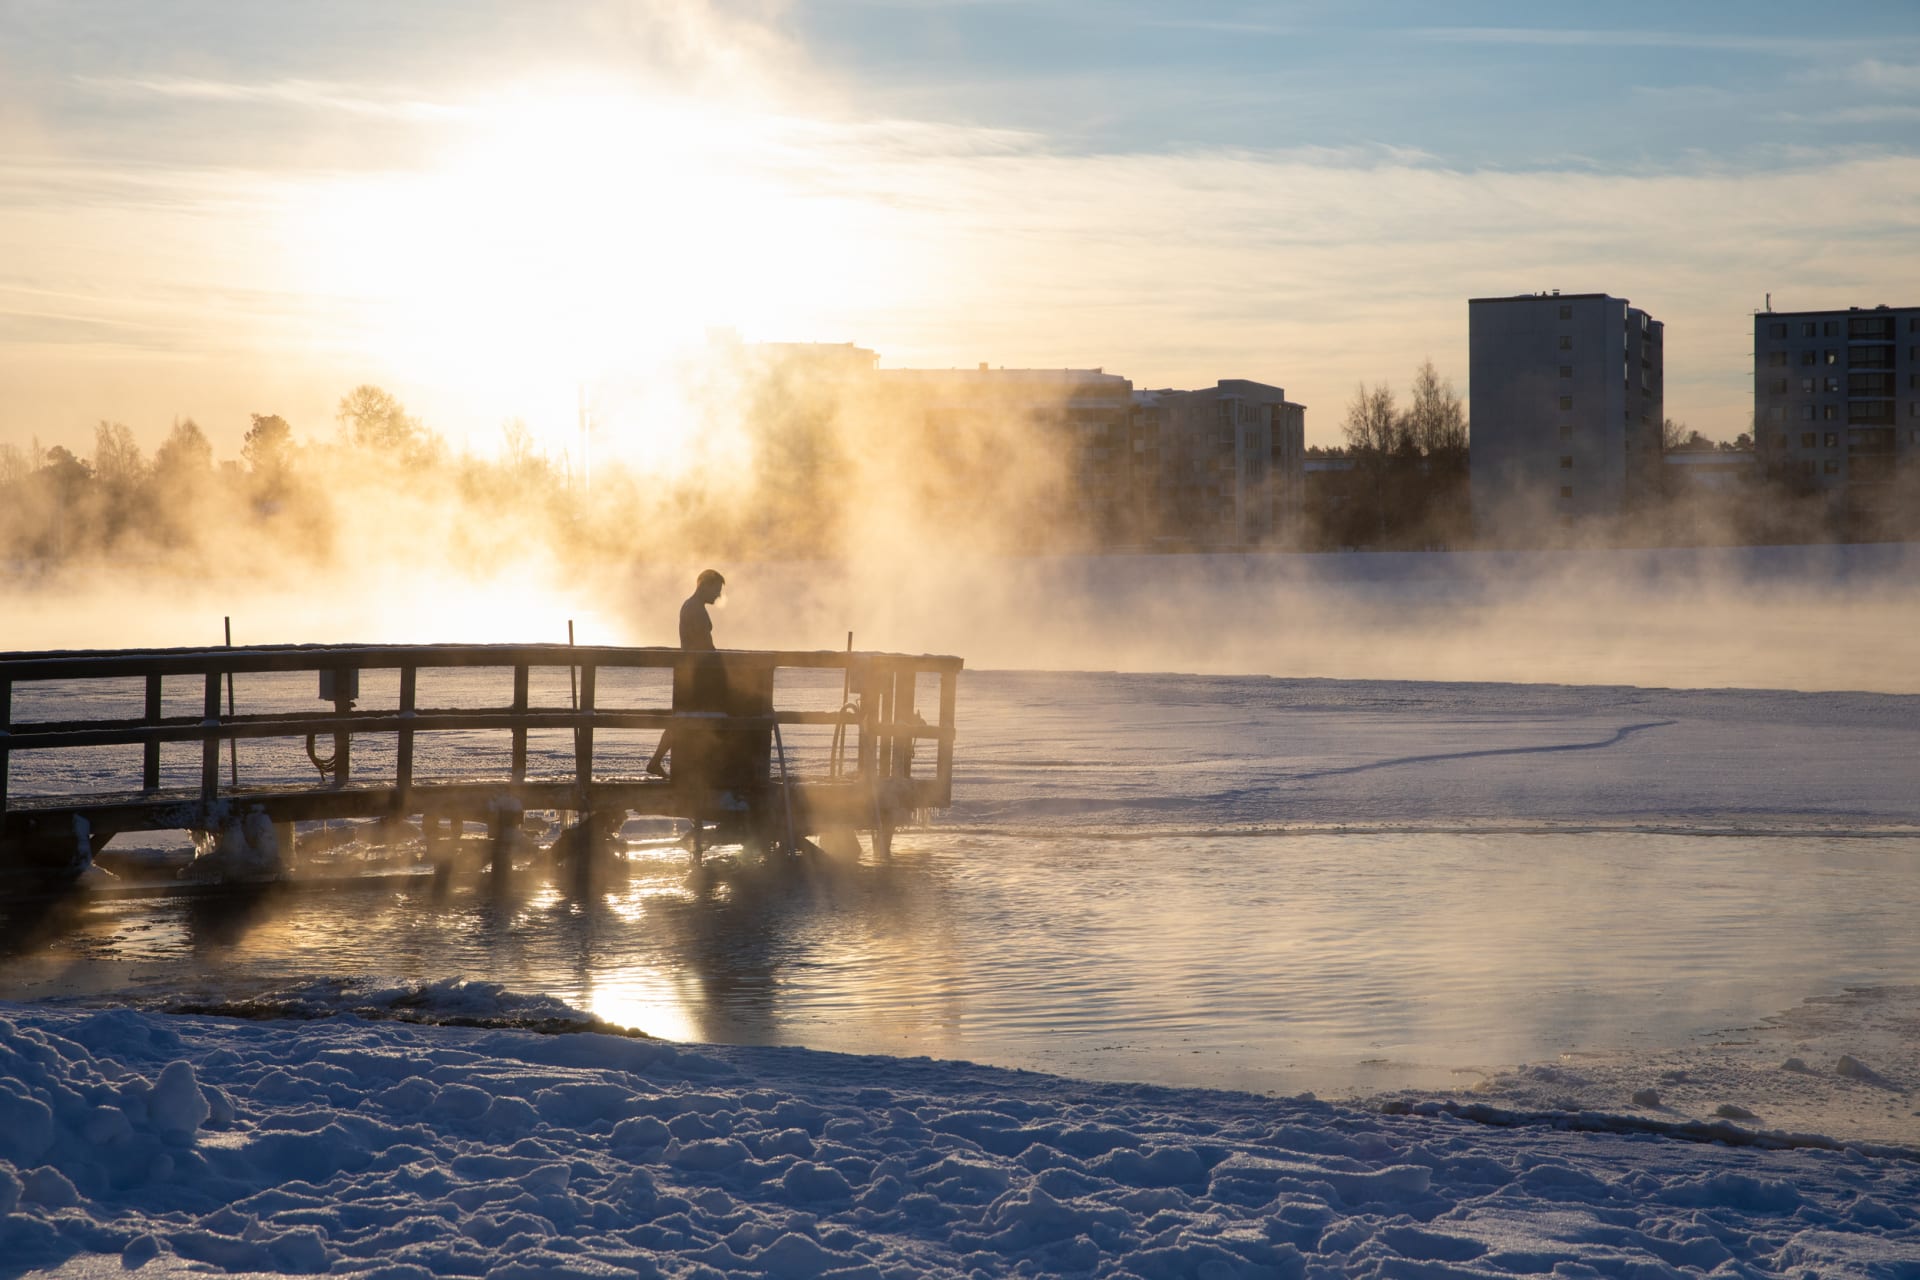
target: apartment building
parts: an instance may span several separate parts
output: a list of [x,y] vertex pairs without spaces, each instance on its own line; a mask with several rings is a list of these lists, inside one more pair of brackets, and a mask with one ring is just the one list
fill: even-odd
[[1522,546],[1554,541],[1578,529],[1605,535],[1623,517],[1658,491],[1663,403],[1664,326],[1646,312],[1607,294],[1549,293],[1469,299],[1471,500],[1476,537],[1489,544]]
[[1757,313],[1754,317],[1754,439],[1763,472],[1802,491],[1825,494],[1835,517],[1865,535],[1897,516],[1901,476],[1920,474],[1920,307],[1878,307],[1837,310]]
[[[1286,399],[1284,388],[1245,379],[1222,379],[1211,388],[1188,391],[1167,389],[1136,393],[1134,456],[1151,460],[1151,483],[1159,513],[1160,541],[1194,547],[1297,545],[1304,517],[1304,406]],[[1144,492],[1149,481],[1141,479],[1136,490]]]

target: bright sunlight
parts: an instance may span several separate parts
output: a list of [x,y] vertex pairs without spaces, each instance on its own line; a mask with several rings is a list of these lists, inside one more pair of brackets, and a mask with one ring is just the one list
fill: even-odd
[[646,456],[652,468],[668,470],[691,463],[690,412],[631,390],[660,384],[656,371],[721,327],[753,338],[822,332],[904,276],[886,254],[881,210],[835,193],[803,139],[807,131],[777,117],[628,93],[528,89],[459,113],[440,161],[425,171],[331,182],[293,202],[289,238],[303,247],[309,288],[332,298],[355,346],[377,354],[396,378],[523,418],[545,446],[556,449],[572,440],[583,389],[596,419],[596,449]]

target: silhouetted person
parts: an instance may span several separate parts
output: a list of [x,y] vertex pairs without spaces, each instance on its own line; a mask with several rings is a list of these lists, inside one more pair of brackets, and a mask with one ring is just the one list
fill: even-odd
[[[674,670],[673,710],[725,711],[725,670],[716,659],[706,658],[678,664]],[[682,605],[679,618],[679,648],[689,651],[714,651],[713,628],[708,606],[718,600],[724,588],[724,578],[717,570],[705,569],[698,577],[694,591]],[[648,774],[666,778],[667,772],[663,763],[672,750],[675,735],[673,725],[663,733],[646,767]]]

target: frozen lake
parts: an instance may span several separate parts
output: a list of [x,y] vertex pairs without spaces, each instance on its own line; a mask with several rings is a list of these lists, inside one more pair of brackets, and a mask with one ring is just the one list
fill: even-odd
[[97,901],[58,921],[9,921],[0,998],[235,999],[348,976],[483,978],[552,995],[668,1038],[966,1059],[1089,1077],[1341,1096],[1398,1089],[1455,1090],[1521,1063],[1622,1052],[1648,1058],[1852,988],[1903,989],[1920,983],[1920,697],[1888,694],[1822,694],[1188,676],[969,672],[963,680],[957,806],[929,830],[902,834],[894,858],[772,869],[721,858],[691,875],[684,856],[645,847],[589,891],[526,876],[507,894],[477,884],[285,892],[243,901]]

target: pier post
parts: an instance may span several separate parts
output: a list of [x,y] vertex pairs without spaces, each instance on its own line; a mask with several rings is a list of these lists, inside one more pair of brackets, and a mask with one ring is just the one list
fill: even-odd
[[[396,791],[394,813],[395,818],[404,818],[409,811],[414,757],[415,737],[414,730],[409,726],[400,729],[397,738],[396,761]],[[417,693],[417,668],[409,666],[400,670],[399,713],[403,720],[410,720],[416,711]]]
[[[903,664],[895,670],[893,681],[894,692],[890,708],[892,721],[899,726],[909,726],[914,718],[918,671],[910,665]],[[896,731],[893,737],[893,761],[889,772],[893,777],[910,777],[917,739],[908,731]]]
[[945,808],[952,804],[952,774],[954,755],[958,672],[947,670],[941,673],[940,707],[938,725],[942,734],[937,746],[936,765],[936,781],[941,793],[936,807]]
[[13,681],[8,677],[0,677],[0,816],[4,816],[7,806],[9,763],[10,754],[9,747],[11,724],[12,690]]
[[512,731],[512,781],[516,786],[525,782],[527,763],[527,747],[528,735],[524,721],[529,705],[529,667],[525,664],[517,664],[514,669],[512,712],[518,721]]
[[205,676],[202,733],[203,742],[201,788],[201,803],[209,808],[216,802],[218,794],[220,723],[221,718],[220,675],[217,669],[209,669]]
[[[143,746],[143,790],[149,793],[158,790],[160,783],[160,743],[157,737],[148,740]],[[145,723],[150,727],[157,727],[162,717],[162,676],[156,672],[147,675],[145,683]]]
[[[344,718],[351,713],[358,672],[357,668],[339,668],[336,676],[334,705],[336,714]],[[335,751],[332,787],[336,789],[344,788],[349,778],[351,734],[343,730],[336,730],[334,734]]]
[[594,743],[593,724],[597,667],[588,663],[580,668],[580,714],[582,721],[576,728],[576,772],[580,801],[578,806],[585,818],[591,818],[593,807],[591,800]]

